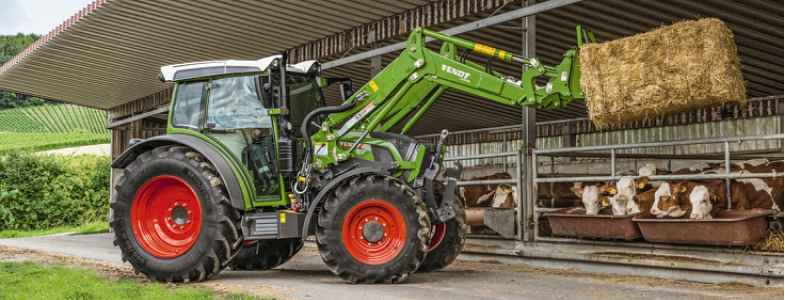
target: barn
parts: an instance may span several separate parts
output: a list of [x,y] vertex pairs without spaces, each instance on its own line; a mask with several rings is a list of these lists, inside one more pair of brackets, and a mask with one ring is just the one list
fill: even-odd
[[[558,65],[564,52],[576,45],[576,25],[592,29],[598,43],[633,35],[686,19],[719,18],[733,31],[747,91],[747,104],[688,111],[600,129],[589,120],[585,101],[577,99],[561,109],[537,110],[526,107],[510,107],[449,89],[408,134],[436,142],[442,129],[448,129],[446,166],[461,162],[465,169],[460,186],[511,185],[517,203],[511,208],[477,208],[472,213],[477,224],[491,229],[471,235],[461,258],[471,260],[491,260],[555,268],[578,268],[590,271],[649,276],[714,283],[739,282],[760,286],[783,285],[782,210],[759,216],[767,241],[780,244],[749,252],[748,244],[733,246],[733,240],[720,246],[688,240],[654,242],[636,235],[608,238],[556,233],[547,214],[566,207],[577,199],[574,195],[553,193],[558,184],[568,182],[616,182],[624,175],[634,175],[648,163],[669,172],[708,162],[724,163],[728,171],[697,178],[724,179],[779,178],[781,192],[781,171],[760,175],[730,171],[731,164],[752,160],[782,161],[783,157],[783,8],[780,2],[761,0],[650,0],[634,1],[612,0],[463,0],[339,1],[327,6],[319,2],[142,2],[126,0],[96,0],[0,68],[0,90],[106,110],[112,139],[112,158],[119,157],[129,146],[129,141],[165,134],[174,85],[156,79],[161,66],[199,61],[227,60],[254,60],[287,51],[292,63],[318,59],[323,77],[347,77],[360,84],[370,80],[395,59],[404,48],[408,33],[418,26],[542,60],[544,65]],[[522,72],[521,65],[496,61],[492,70],[516,76]],[[324,89],[327,105],[339,105],[342,101],[336,87]],[[469,179],[503,172],[511,176],[480,181]],[[651,180],[681,180],[673,175],[654,175]],[[487,57],[472,52],[467,59],[483,63]],[[122,170],[112,170],[116,182]]]

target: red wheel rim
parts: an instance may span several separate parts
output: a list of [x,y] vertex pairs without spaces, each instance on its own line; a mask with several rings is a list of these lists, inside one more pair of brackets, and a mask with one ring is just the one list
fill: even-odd
[[430,245],[428,251],[430,252],[437,248],[440,245],[444,238],[446,233],[446,222],[443,222],[438,224],[431,227],[431,240]]
[[[364,264],[375,265],[383,264],[390,261],[400,253],[406,240],[406,224],[400,212],[389,203],[377,200],[369,200],[361,203],[350,210],[343,223],[342,232],[344,244],[351,255],[356,259]],[[372,238],[370,242],[366,237],[363,230],[365,226],[379,227],[374,222],[380,224],[383,234],[379,240]]]
[[199,200],[190,186],[183,180],[174,176],[164,175],[150,179],[138,191],[134,199],[131,215],[132,226],[136,239],[147,252],[157,257],[164,258],[172,258],[182,255],[192,247],[200,233],[202,221],[202,213]]

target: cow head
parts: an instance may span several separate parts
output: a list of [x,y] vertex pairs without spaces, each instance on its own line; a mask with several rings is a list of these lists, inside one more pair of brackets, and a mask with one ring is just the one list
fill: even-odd
[[497,189],[496,193],[509,194],[512,190],[512,186],[508,184],[500,184]]
[[660,198],[657,206],[661,213],[656,216],[659,218],[666,216],[673,217],[681,217],[685,215],[687,209],[690,209],[689,205],[684,206],[680,206],[678,196],[673,196],[667,195]]
[[623,177],[618,181],[616,185],[618,194],[624,194],[633,195],[633,197],[636,193],[636,186],[635,182],[631,176],[627,176]]
[[643,189],[649,181],[649,178],[647,177],[641,177],[635,182],[638,189]]
[[613,195],[617,194],[617,190],[616,185],[608,183],[598,187],[600,194],[605,195]]
[[663,182],[660,186],[655,193],[654,199],[655,199],[651,209],[650,211],[652,215],[654,215],[658,217],[662,217],[663,212],[659,209],[658,205],[660,200],[662,196],[671,196],[671,187],[667,182]]
[[710,201],[710,193],[707,187],[702,185],[695,187],[689,196],[690,202],[692,206],[692,212],[689,219],[711,219],[710,213],[712,209],[712,205]]
[[583,204],[586,209],[586,215],[597,215],[601,207],[599,199],[599,191],[597,187],[592,185],[593,186],[586,186],[584,189],[572,188],[576,195],[580,196]]
[[[635,196],[627,193],[619,193],[614,196],[611,204],[612,210],[614,215],[626,215],[628,212],[628,206],[630,202],[634,203],[633,197]],[[637,210],[637,205],[635,205],[635,206]]]
[[676,196],[683,195],[681,194],[687,193],[687,190],[688,180],[683,180],[672,185],[671,188],[671,195]]

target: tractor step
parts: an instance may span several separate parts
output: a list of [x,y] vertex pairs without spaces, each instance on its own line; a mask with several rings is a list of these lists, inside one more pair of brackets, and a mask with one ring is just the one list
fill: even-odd
[[[286,211],[258,213],[248,213],[243,216],[241,223],[242,230],[246,240],[269,239],[275,239],[298,238],[302,237],[303,227],[304,226],[306,213],[302,212]],[[314,233],[314,226],[310,226],[309,231],[309,235]]]

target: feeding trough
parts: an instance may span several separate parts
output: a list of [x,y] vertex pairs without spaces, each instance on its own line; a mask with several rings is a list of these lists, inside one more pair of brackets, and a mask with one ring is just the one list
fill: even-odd
[[637,214],[618,216],[608,214],[592,215],[586,215],[586,211],[584,207],[572,207],[554,211],[543,215],[548,218],[552,231],[554,235],[579,237],[602,238],[625,239],[634,239],[642,237],[641,232],[636,224],[632,220]]
[[648,241],[652,242],[698,244],[709,245],[749,245],[761,240],[766,236],[766,228],[765,216],[772,214],[773,210],[761,209],[751,209],[753,210],[721,211],[711,220],[699,220],[689,219],[690,210],[681,218],[656,218],[647,212],[636,216],[633,220],[637,223],[644,238]]

